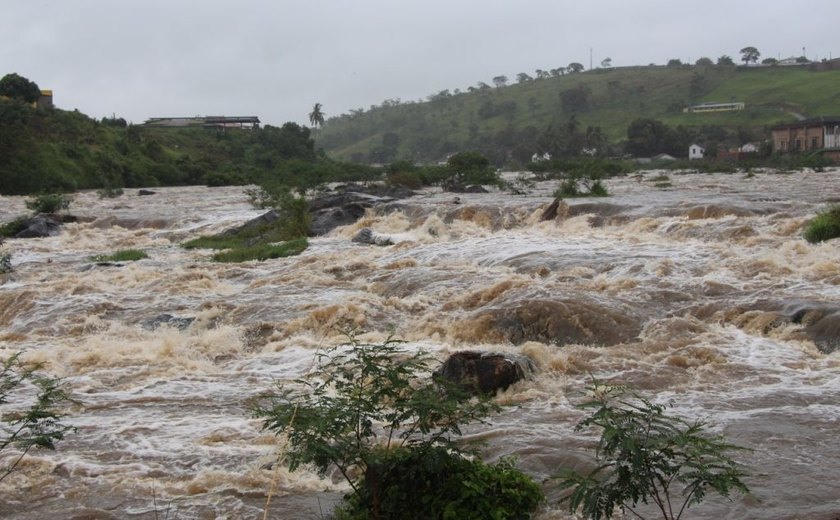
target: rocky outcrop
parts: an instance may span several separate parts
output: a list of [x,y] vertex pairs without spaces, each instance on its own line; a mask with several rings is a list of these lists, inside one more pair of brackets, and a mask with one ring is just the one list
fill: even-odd
[[154,195],[157,193],[156,192],[151,190],[145,189],[141,189],[137,192],[138,196],[149,196]]
[[60,231],[60,226],[65,223],[70,222],[76,222],[78,218],[68,215],[46,214],[39,214],[32,217],[22,219],[18,221],[17,226],[18,232],[14,234],[13,238],[39,238],[57,235]]
[[495,352],[461,351],[453,354],[435,372],[435,376],[449,381],[474,394],[491,394],[507,388],[518,381],[525,379],[535,371],[535,364],[527,357]]
[[321,195],[308,202],[312,218],[310,235],[317,236],[326,234],[337,227],[352,224],[365,215],[367,209],[380,205],[384,205],[406,197],[413,196],[414,192],[405,188],[380,185],[365,186],[353,184],[338,187],[333,192]]

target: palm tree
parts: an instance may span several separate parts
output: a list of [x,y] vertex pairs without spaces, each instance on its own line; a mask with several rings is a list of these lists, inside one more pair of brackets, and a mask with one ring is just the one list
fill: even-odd
[[321,103],[315,103],[312,111],[309,115],[309,119],[312,126],[322,126],[325,120],[324,117],[324,113],[321,111],[322,105]]

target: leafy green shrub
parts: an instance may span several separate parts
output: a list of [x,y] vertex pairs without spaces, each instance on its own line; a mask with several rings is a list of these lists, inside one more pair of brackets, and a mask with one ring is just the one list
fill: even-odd
[[467,184],[497,184],[500,179],[498,174],[492,166],[487,158],[476,152],[461,152],[450,157],[447,162],[448,167],[454,175],[456,181]]
[[99,190],[97,190],[97,194],[100,199],[111,198],[118,198],[124,194],[123,188],[116,188],[108,186]]
[[26,207],[36,214],[49,213],[56,213],[59,211],[68,209],[72,200],[71,196],[60,193],[53,193],[51,194],[42,194],[29,199],[25,203]]
[[[561,488],[573,490],[563,500],[568,501],[570,513],[580,509],[586,517],[597,520],[610,518],[617,507],[628,511],[638,518],[644,518],[636,509],[639,503],[655,505],[664,520],[678,520],[687,508],[702,501],[710,490],[728,498],[732,491],[748,493],[748,489],[741,479],[747,475],[740,465],[728,457],[727,452],[745,449],[726,443],[722,437],[704,433],[707,425],[701,422],[689,423],[681,418],[665,415],[665,407],[635,395],[625,396],[623,388],[595,386],[591,389],[595,399],[579,407],[593,412],[578,424],[577,431],[594,427],[602,431],[596,450],[596,468],[586,475],[567,470],[559,476]],[[678,489],[684,498],[676,496]]]
[[273,259],[297,255],[304,251],[308,246],[307,238],[303,237],[280,244],[263,244],[247,247],[241,247],[218,253],[212,256],[214,261],[231,263],[255,260],[264,261],[269,259]]
[[278,226],[281,226],[286,239],[289,239],[308,236],[311,224],[311,217],[308,207],[308,202],[305,197],[295,195],[289,186],[275,183],[264,183],[257,189],[245,190],[252,205],[258,208],[271,208],[278,212],[280,218]]
[[[0,467],[0,481],[12,473],[23,458],[32,448],[55,449],[55,442],[63,439],[65,434],[72,430],[72,427],[62,424],[62,416],[55,408],[71,401],[69,395],[60,380],[38,374],[39,366],[26,366],[20,360],[20,352],[0,362],[0,409],[3,413],[0,417],[0,455],[6,455],[5,451],[14,447],[21,453],[13,455],[6,467]],[[35,392],[30,391],[34,386]]]
[[[512,461],[505,459],[496,464],[488,465],[477,459],[471,459],[442,447],[425,445],[414,449],[401,448],[382,452],[377,462],[381,487],[379,499],[379,517],[391,520],[440,519],[528,519],[544,497],[540,487],[531,479],[516,469]],[[369,509],[373,499],[371,485],[364,477],[360,482],[358,495],[351,495],[346,502],[336,513],[337,520],[365,520],[373,518]]]
[[[476,515],[452,516],[469,502],[472,507],[481,508],[480,500],[490,500],[486,490],[505,486],[513,501],[505,516],[477,516],[483,518],[526,518],[541,497],[529,479],[507,465],[486,466],[469,461],[452,438],[460,435],[462,425],[482,419],[500,408],[485,398],[471,398],[465,391],[443,381],[419,377],[429,371],[431,357],[423,351],[402,349],[399,342],[390,339],[380,344],[362,344],[352,336],[349,344],[318,354],[318,362],[309,377],[296,381],[294,389],[281,387],[277,392],[267,395],[254,408],[255,415],[263,420],[263,428],[286,435],[288,444],[283,461],[292,471],[304,464],[312,464],[322,476],[331,468],[336,468],[352,488],[343,509],[348,518],[409,518],[400,514],[415,518],[476,518]],[[464,485],[453,489],[435,484],[447,478],[446,471],[454,471]],[[406,507],[406,500],[420,508],[419,512]],[[434,510],[434,516],[422,514]]]
[[804,237],[809,243],[816,243],[840,237],[840,206],[835,206],[825,211],[820,213],[805,226]]
[[387,174],[386,181],[389,185],[405,187],[411,189],[420,189],[423,185],[423,181],[421,175],[416,172],[398,172]]
[[109,255],[98,255],[91,258],[94,262],[120,262],[135,261],[148,258],[148,256],[144,251],[133,249],[129,249],[125,250],[121,250]]

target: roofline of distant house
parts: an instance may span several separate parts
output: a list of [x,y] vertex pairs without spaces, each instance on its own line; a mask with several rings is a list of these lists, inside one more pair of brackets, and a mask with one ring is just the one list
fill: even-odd
[[800,128],[804,126],[815,126],[836,125],[840,125],[840,116],[821,116],[803,120],[778,124],[773,126],[771,130],[780,130],[792,128]]

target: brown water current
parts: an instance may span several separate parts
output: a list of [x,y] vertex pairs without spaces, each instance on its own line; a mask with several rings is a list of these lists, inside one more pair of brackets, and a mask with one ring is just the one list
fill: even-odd
[[[269,518],[319,519],[345,490],[339,480],[322,480],[312,473],[269,469],[281,444],[248,415],[247,401],[275,384],[306,375],[318,350],[343,342],[339,329],[355,326],[372,342],[393,334],[440,357],[464,348],[524,353],[540,368],[535,378],[517,383],[496,398],[507,407],[486,426],[468,428],[467,438],[484,440],[486,459],[515,455],[522,469],[541,481],[562,467],[591,468],[593,434],[573,431],[590,377],[628,386],[690,419],[708,420],[734,443],[753,449],[737,456],[749,468],[751,495],[730,501],[712,498],[690,510],[690,518],[831,520],[840,516],[840,239],[812,246],[800,238],[803,225],[819,210],[840,200],[840,169],[821,172],[734,174],[686,174],[662,172],[608,180],[609,199],[564,201],[555,220],[539,221],[556,184],[536,183],[524,196],[501,192],[455,195],[432,190],[372,211],[355,224],[317,238],[300,257],[239,264],[213,264],[210,251],[180,249],[180,242],[231,227],[256,216],[241,188],[168,187],[151,196],[99,200],[94,193],[77,193],[70,212],[81,218],[50,238],[7,241],[1,248],[13,254],[14,273],[0,276],[0,358],[19,351],[67,381],[78,404],[67,410],[67,422],[78,428],[52,452],[33,452],[14,475],[0,482],[0,517],[14,519],[60,518],[93,519],[126,518],[261,518],[270,492]],[[118,265],[97,265],[89,257],[130,248],[145,250],[150,258]],[[355,244],[349,239],[364,226],[396,243],[383,247]],[[22,197],[0,197],[0,222],[26,213]],[[548,504],[538,519],[571,519],[562,506]],[[150,320],[163,314],[186,320],[155,328]],[[671,187],[657,188],[653,178],[667,173]],[[546,483],[549,498],[558,493]]]

